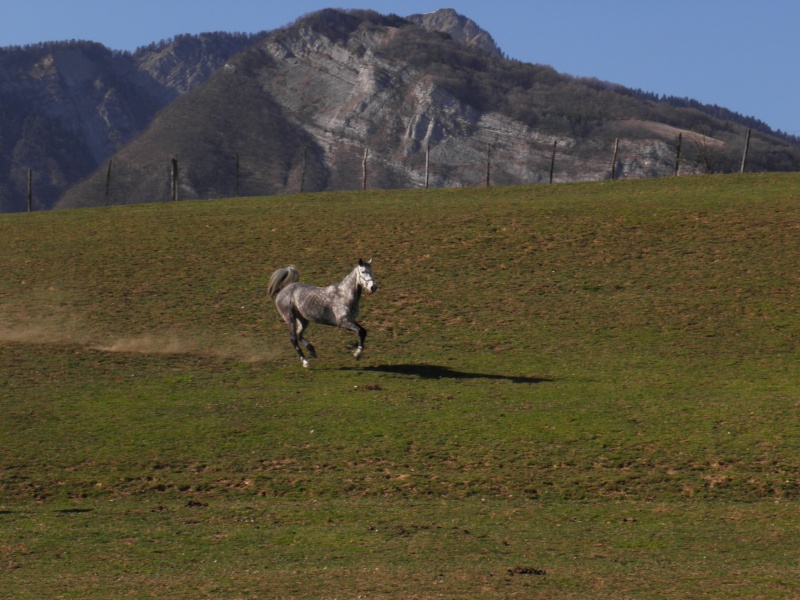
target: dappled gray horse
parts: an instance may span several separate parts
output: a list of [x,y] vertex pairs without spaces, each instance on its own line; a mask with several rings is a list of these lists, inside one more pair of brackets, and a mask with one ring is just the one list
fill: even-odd
[[313,359],[317,356],[312,344],[302,336],[310,321],[339,327],[358,334],[358,342],[352,346],[354,357],[359,358],[363,350],[367,331],[356,321],[359,311],[359,302],[362,290],[366,289],[371,293],[378,289],[373,277],[371,265],[372,259],[366,262],[359,259],[359,263],[341,282],[325,287],[314,286],[299,282],[299,271],[292,265],[279,269],[271,276],[268,288],[268,295],[274,299],[279,313],[289,326],[291,341],[305,368],[310,366],[300,347],[301,342]]

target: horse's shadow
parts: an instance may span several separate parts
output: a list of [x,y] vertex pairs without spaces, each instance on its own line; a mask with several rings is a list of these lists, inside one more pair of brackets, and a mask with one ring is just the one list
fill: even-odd
[[391,364],[363,367],[350,367],[346,370],[353,370],[414,376],[423,379],[440,379],[444,378],[461,379],[481,379],[502,380],[520,384],[535,384],[554,381],[550,379],[537,377],[513,376],[459,371],[444,366],[425,364]]

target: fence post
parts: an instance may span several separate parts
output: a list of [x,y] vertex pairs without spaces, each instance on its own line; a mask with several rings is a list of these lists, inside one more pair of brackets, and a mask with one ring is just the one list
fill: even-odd
[[27,212],[32,212],[32,198],[33,176],[33,172],[32,168],[28,168],[28,184],[27,207]]
[[557,140],[554,140],[553,146],[553,150],[551,160],[549,176],[549,183],[552,185],[554,176],[554,167],[556,154],[557,144]]
[[308,152],[308,148],[306,145],[304,148],[302,168],[300,187],[300,194],[304,193],[305,189],[305,181],[307,165]]
[[110,191],[110,186],[112,167],[112,161],[110,158],[108,165],[105,184],[105,205],[107,206],[109,205]]
[[618,152],[619,142],[619,138],[615,138],[615,142],[613,158],[611,166],[611,177],[612,181],[616,179],[616,168]]
[[365,147],[363,160],[362,165],[362,189],[365,190],[367,189],[367,168],[368,152],[368,148]]
[[240,197],[240,154],[237,152],[235,156],[235,193],[237,197]]
[[428,189],[429,187],[429,166],[430,142],[428,142],[426,148],[425,171],[425,188]]
[[489,187],[491,183],[491,143],[487,143],[487,155],[486,178],[486,187]]
[[172,201],[178,201],[178,162],[177,158],[172,158],[171,183],[171,189]]
[[744,151],[741,164],[740,173],[742,174],[745,172],[750,142],[751,133],[751,129],[748,129],[747,131]]
[[682,137],[682,133],[678,133],[677,146],[675,163],[674,170],[674,176],[678,177],[679,171],[680,161],[681,155]]

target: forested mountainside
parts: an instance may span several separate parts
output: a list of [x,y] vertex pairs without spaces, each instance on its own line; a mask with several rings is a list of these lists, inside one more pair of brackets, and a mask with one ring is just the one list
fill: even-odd
[[761,121],[687,99],[661,97],[598,80],[569,77],[547,66],[506,59],[489,34],[467,18],[450,10],[405,18],[371,12],[328,9],[304,16],[285,28],[253,36],[222,33],[178,37],[128,54],[113,52],[95,43],[77,42],[0,50],[0,211],[22,210],[28,169],[33,169],[35,209],[169,200],[173,158],[178,163],[178,195],[183,199],[344,189],[435,186],[530,183],[548,180],[552,165],[555,181],[611,178],[612,153],[618,139],[614,177],[648,177],[674,174],[678,135],[682,138],[681,174],[738,170],[747,131],[753,129],[747,170],[795,170],[800,164],[800,141],[773,131]]

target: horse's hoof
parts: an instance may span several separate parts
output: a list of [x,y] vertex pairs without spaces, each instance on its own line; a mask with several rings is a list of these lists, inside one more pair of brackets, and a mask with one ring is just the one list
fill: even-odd
[[359,359],[363,350],[363,348],[359,347],[357,347],[353,353],[354,357],[357,359]]
[[303,358],[302,363],[304,368],[310,368],[310,364],[308,360],[304,359]]

